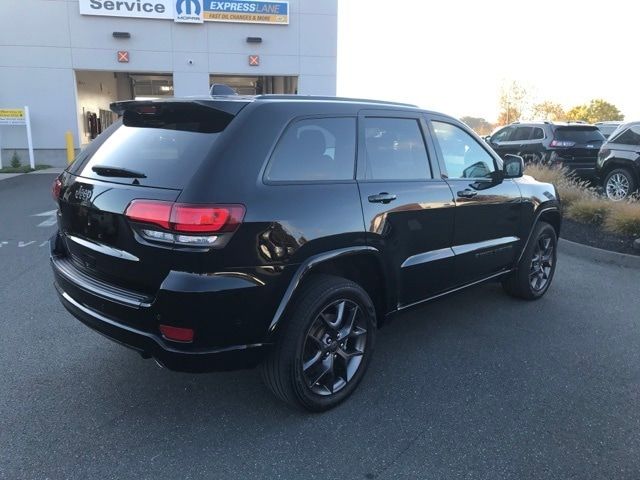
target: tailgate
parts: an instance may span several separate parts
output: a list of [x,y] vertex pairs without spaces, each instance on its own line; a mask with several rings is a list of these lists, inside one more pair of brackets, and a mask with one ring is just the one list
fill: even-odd
[[60,207],[59,226],[66,252],[76,268],[83,273],[103,280],[109,283],[142,292],[153,293],[157,290],[171,268],[171,249],[148,245],[136,239],[134,232],[124,215],[127,206],[133,199],[146,198],[175,201],[181,192],[177,190],[130,186],[86,179],[67,174],[64,179],[65,191],[59,203]]
[[600,148],[606,139],[596,127],[586,125],[584,126],[571,126],[558,128],[555,132],[555,141],[559,142],[563,146],[556,151],[563,159],[563,160],[590,165],[595,163]]
[[148,200],[164,205],[174,203],[202,165],[215,159],[212,151],[217,141],[245,103],[237,101],[172,101],[124,102],[112,105],[112,109],[122,115],[122,121],[116,122],[85,149],[63,176],[59,199],[60,216],[59,225],[66,252],[75,267],[85,274],[117,286],[142,292],[155,293],[170,270],[185,268],[184,262],[191,256],[181,254],[171,245],[151,242],[141,236],[140,231],[134,229],[124,213],[134,200]]

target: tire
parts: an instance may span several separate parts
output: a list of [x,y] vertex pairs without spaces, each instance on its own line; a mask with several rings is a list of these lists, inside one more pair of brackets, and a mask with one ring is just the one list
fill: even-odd
[[278,398],[292,406],[313,412],[321,412],[335,407],[351,395],[364,375],[370,361],[375,343],[376,329],[376,315],[374,305],[366,292],[356,283],[340,277],[322,274],[314,275],[307,279],[286,314],[275,346],[261,366],[262,376],[266,385]]
[[526,300],[537,300],[545,294],[552,282],[557,262],[557,235],[554,229],[550,224],[540,221],[535,226],[530,241],[522,255],[515,272],[505,279],[502,283],[504,289],[509,295]]
[[627,199],[637,188],[637,183],[633,174],[630,170],[623,168],[617,168],[607,174],[603,183],[603,187],[606,195],[611,201],[619,201]]

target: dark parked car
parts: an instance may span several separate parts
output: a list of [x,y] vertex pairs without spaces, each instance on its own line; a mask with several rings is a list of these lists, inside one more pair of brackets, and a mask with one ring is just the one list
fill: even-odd
[[622,124],[623,123],[619,121],[603,121],[601,122],[597,122],[594,124],[601,132],[607,140]]
[[556,265],[556,245],[561,223],[560,202],[553,186],[522,176],[522,158],[509,156],[503,161],[463,124],[451,117],[400,104],[319,97],[261,96],[235,97],[114,103],[112,109],[124,117],[96,139],[55,182],[53,194],[58,204],[58,231],[51,241],[51,257],[56,289],[64,306],[85,325],[171,369],[194,372],[261,366],[265,383],[282,400],[316,412],[333,407],[351,394],[363,376],[373,353],[377,328],[399,312],[479,282],[499,279],[509,294],[526,299],[538,299],[549,289]]
[[487,140],[494,150],[502,157],[507,154],[514,154],[522,156],[527,163],[562,164],[577,175],[588,179],[595,175],[595,169],[598,151],[606,139],[595,125],[575,123],[531,122],[529,123],[515,123],[498,130]]
[[601,181],[607,197],[615,201],[624,200],[637,190],[640,183],[640,122],[629,122],[618,128],[600,150],[597,165],[597,174]]

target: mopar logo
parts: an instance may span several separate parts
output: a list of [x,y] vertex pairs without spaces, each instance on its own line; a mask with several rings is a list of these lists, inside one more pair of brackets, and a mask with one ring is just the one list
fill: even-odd
[[174,21],[180,23],[203,23],[203,15],[202,0],[176,0]]
[[[179,15],[185,14],[183,15],[200,15],[201,11],[201,7],[200,0],[177,0],[176,5],[176,13]],[[193,14],[192,11],[192,5],[193,7]],[[184,13],[183,9],[184,7]]]

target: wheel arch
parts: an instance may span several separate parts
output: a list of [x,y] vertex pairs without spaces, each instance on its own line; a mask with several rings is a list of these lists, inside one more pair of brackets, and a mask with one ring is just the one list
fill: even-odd
[[375,306],[379,325],[383,322],[390,306],[394,304],[391,297],[394,291],[392,287],[379,251],[375,248],[370,246],[362,246],[341,249],[327,252],[311,257],[301,264],[291,280],[269,326],[269,334],[273,336],[300,288],[306,279],[311,275],[318,273],[330,274],[346,278],[357,283],[367,292]]
[[636,183],[640,183],[640,165],[632,160],[614,157],[610,159],[604,164],[601,172],[600,179],[603,186],[606,178],[609,174],[612,171],[619,168],[629,170],[634,176]]
[[538,221],[543,221],[550,224],[554,229],[558,238],[560,234],[562,220],[562,216],[559,209],[551,208],[550,209],[542,211],[539,217]]
[[528,234],[526,241],[523,246],[517,260],[516,265],[519,263],[531,240],[534,231],[537,224],[542,221],[550,224],[554,229],[559,238],[561,228],[562,218],[562,214],[558,205],[547,205],[545,206],[540,206],[535,215]]

